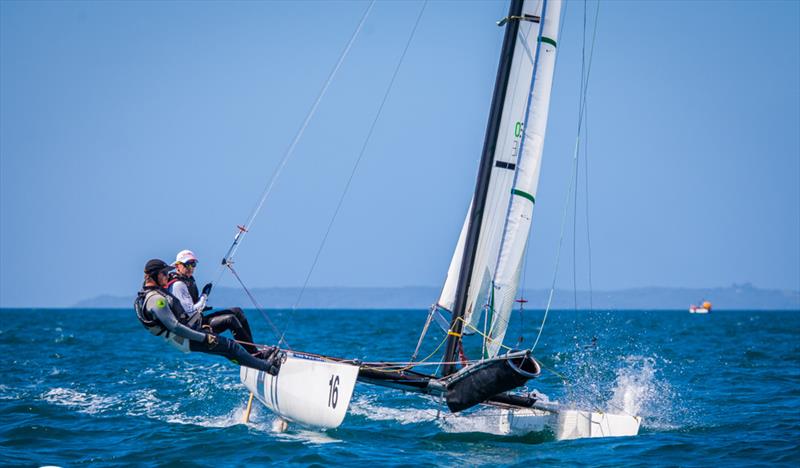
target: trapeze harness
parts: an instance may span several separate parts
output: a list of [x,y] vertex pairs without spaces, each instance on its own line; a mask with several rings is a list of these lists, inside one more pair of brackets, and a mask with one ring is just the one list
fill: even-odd
[[157,288],[150,288],[139,292],[134,302],[134,307],[138,319],[147,330],[153,335],[162,337],[171,345],[183,352],[189,352],[189,340],[169,331],[146,307],[148,300],[154,297],[158,297],[165,302],[171,312],[179,323],[190,328],[190,318],[183,309],[179,300],[164,290]]
[[170,274],[170,280],[167,285],[167,289],[174,283],[178,281],[182,281],[186,285],[189,292],[192,298],[193,303],[196,304],[199,300],[200,295],[196,283],[194,276],[184,276],[176,273]]

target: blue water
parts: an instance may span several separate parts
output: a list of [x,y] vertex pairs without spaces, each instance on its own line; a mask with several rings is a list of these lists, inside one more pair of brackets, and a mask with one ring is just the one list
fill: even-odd
[[[582,407],[635,412],[645,418],[640,435],[636,437],[558,441],[546,436],[502,437],[483,432],[479,422],[468,427],[437,417],[435,405],[414,395],[358,384],[345,422],[338,429],[321,432],[292,427],[285,433],[272,432],[273,415],[256,403],[250,426],[239,423],[248,395],[238,381],[238,369],[215,356],[181,354],[147,333],[136,321],[132,310],[0,310],[0,350],[2,357],[0,388],[0,465],[109,465],[132,464],[216,466],[275,463],[302,465],[358,464],[417,465],[682,465],[796,465],[800,462],[800,312],[717,312],[703,317],[683,311],[553,312],[535,354],[549,370],[530,384],[553,400]],[[287,337],[293,348],[349,357],[408,360],[425,317],[425,311],[339,311],[296,311]],[[515,318],[509,337],[521,336],[530,347],[540,315],[527,311],[522,322]],[[258,339],[269,342],[268,326],[256,311],[248,311]],[[272,311],[273,321],[284,324],[288,313]],[[439,342],[434,335],[424,344],[429,353]]]

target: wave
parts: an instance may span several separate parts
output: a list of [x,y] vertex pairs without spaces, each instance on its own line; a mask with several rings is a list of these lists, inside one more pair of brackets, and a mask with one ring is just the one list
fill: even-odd
[[394,421],[404,425],[421,423],[435,421],[437,418],[437,409],[429,409],[406,407],[393,407],[381,405],[376,403],[377,395],[359,395],[350,403],[349,414],[361,416],[374,421]]
[[55,405],[68,407],[74,409],[80,413],[89,414],[95,414],[102,413],[112,408],[118,407],[121,403],[120,399],[114,396],[105,396],[83,392],[74,389],[58,387],[49,390],[41,395],[41,399],[47,402]]

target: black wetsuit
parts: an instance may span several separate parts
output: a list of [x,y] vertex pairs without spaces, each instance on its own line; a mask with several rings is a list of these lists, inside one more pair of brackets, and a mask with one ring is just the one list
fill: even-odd
[[[210,327],[214,334],[219,334],[230,330],[235,340],[240,341],[247,351],[252,354],[258,352],[258,349],[253,345],[254,339],[249,323],[241,308],[235,307],[214,312],[202,317],[202,325]],[[171,283],[180,282],[184,283],[192,300],[192,304],[198,304],[201,300],[194,276],[186,276],[175,273],[171,276],[172,280]],[[184,308],[189,307],[188,303],[181,302],[185,304]],[[201,302],[205,306],[205,299]],[[178,294],[179,299],[182,296]]]
[[257,352],[257,348],[253,345],[253,336],[247,319],[240,308],[236,307],[228,309],[222,310],[205,315],[202,320],[202,324],[210,327],[214,334],[218,334],[230,330],[235,340],[240,341],[242,345],[248,352],[253,353]]

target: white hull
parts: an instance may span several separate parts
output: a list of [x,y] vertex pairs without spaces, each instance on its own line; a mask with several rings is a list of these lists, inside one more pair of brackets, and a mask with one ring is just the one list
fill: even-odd
[[637,416],[574,410],[563,410],[558,412],[558,420],[554,431],[557,440],[566,440],[582,438],[591,438],[633,436],[637,435],[641,424],[641,418]]
[[[522,436],[534,433],[541,433],[551,435],[557,440],[569,440],[583,438],[591,438],[633,436],[637,435],[641,424],[641,418],[636,416],[564,409],[554,406],[550,409],[536,408],[505,408],[495,411],[470,415],[458,415],[448,416],[451,429],[469,431],[485,432],[497,435]],[[472,419],[478,420],[480,424],[471,424]]]
[[711,311],[709,309],[703,308],[694,307],[690,307],[689,312],[695,314],[707,314]]
[[256,398],[282,419],[315,428],[335,428],[341,424],[347,412],[358,373],[358,367],[350,364],[322,360],[317,357],[289,351],[278,375],[274,377],[265,372],[245,367],[240,367],[240,379]]

